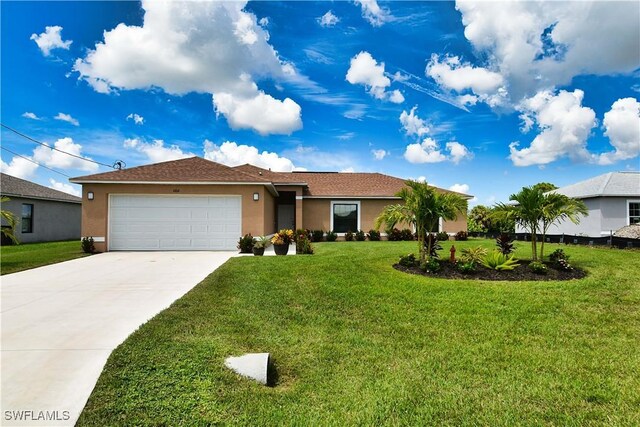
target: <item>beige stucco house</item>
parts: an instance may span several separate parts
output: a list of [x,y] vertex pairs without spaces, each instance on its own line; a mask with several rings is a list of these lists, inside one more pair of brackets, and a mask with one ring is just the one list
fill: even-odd
[[[374,221],[385,206],[400,201],[395,195],[404,185],[404,180],[379,173],[292,172],[275,172],[250,165],[231,167],[196,157],[74,178],[69,181],[82,185],[82,235],[94,237],[98,251],[121,250],[235,250],[239,236],[249,233],[255,236],[271,234],[282,228],[297,228],[333,230],[340,234],[349,231],[373,229]],[[466,229],[466,216],[455,221],[441,223],[441,230],[453,233]]]

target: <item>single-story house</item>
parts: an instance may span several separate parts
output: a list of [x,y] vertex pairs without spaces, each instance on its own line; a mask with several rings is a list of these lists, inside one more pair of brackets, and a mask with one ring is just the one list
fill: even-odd
[[[28,181],[2,173],[0,173],[0,194],[9,198],[8,202],[2,203],[2,209],[12,212],[18,221],[14,230],[14,234],[20,243],[29,243],[80,239],[81,233],[81,198]],[[2,227],[8,226],[3,220]]]
[[[93,237],[98,251],[121,250],[234,250],[241,235],[249,233],[255,236],[271,234],[282,228],[297,228],[333,230],[340,235],[347,231],[368,230],[373,228],[375,219],[385,206],[400,201],[395,195],[405,184],[403,179],[377,173],[291,172],[275,172],[250,165],[230,167],[198,157],[189,158],[74,178],[69,181],[83,185],[82,235]],[[441,222],[441,230],[454,233],[466,229],[466,215],[454,222]]]
[[[551,226],[548,232],[549,235],[560,235],[560,234],[595,237],[607,236],[625,226],[636,223],[640,223],[640,172],[611,172],[551,191],[582,200],[588,208],[589,215],[581,218],[580,224],[575,224],[568,220]],[[525,232],[517,227],[516,232]]]

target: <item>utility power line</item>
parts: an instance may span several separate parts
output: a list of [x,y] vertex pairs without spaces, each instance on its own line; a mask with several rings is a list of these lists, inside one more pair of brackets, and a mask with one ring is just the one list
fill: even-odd
[[27,157],[17,153],[3,146],[2,145],[1,149],[6,151],[17,156],[35,164],[39,166],[69,178],[71,176],[64,173],[48,167],[41,164]]

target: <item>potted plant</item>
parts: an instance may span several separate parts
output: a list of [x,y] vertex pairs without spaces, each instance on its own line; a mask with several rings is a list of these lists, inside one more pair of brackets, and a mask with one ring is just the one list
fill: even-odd
[[255,256],[263,256],[266,248],[270,243],[269,239],[265,236],[260,236],[255,239],[254,244],[252,251]]
[[274,246],[274,250],[277,255],[286,255],[289,249],[289,245],[294,241],[294,234],[293,230],[289,229],[281,229],[271,238],[271,242]]

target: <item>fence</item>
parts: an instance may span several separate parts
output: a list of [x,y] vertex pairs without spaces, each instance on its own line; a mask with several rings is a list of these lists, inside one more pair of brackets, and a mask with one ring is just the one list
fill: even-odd
[[[640,248],[640,239],[635,239],[612,236],[599,237],[599,238],[584,236],[578,236],[562,234],[563,235],[545,235],[545,242],[595,246],[601,246],[616,247],[621,249],[630,248]],[[530,241],[531,237],[529,233],[508,233],[518,241]],[[473,232],[468,235],[475,237],[480,237],[494,239],[501,233],[485,233]],[[537,240],[542,242],[542,235],[537,235]]]

